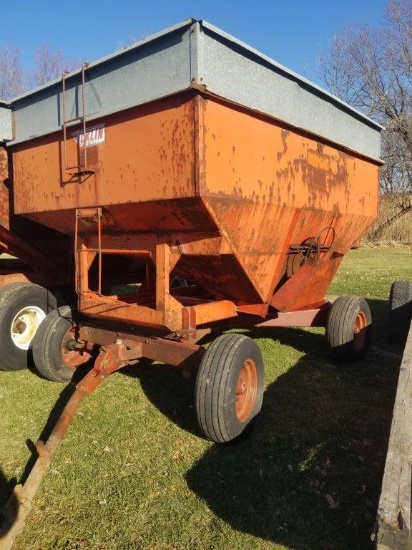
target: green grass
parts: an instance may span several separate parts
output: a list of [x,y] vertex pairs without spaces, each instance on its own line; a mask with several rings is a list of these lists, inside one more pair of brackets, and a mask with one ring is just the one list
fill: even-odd
[[[412,277],[412,254],[408,249],[362,249],[349,252],[329,292],[333,296],[346,293],[364,295],[370,302],[376,322],[374,346],[364,361],[352,366],[338,366],[328,358],[321,329],[260,329],[251,332],[262,350],[266,368],[266,390],[262,414],[251,436],[236,445],[220,446],[202,439],[196,424],[194,412],[194,381],[184,379],[178,371],[161,365],[134,366],[115,374],[83,402],[38,493],[25,528],[14,545],[18,550],[79,549],[276,549],[311,550],[368,549],[379,496],[400,359],[385,343],[385,305],[393,279]],[[15,481],[22,478],[31,454],[26,442],[36,440],[44,430],[48,432],[68,395],[63,386],[43,380],[30,371],[0,373],[0,459],[3,473],[0,479],[0,504],[4,503]]]

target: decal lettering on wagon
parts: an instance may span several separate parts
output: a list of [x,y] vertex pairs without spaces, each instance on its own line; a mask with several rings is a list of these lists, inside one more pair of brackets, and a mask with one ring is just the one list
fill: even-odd
[[79,147],[87,146],[85,147],[96,145],[105,142],[105,124],[101,124],[96,126],[92,127],[86,129],[86,139],[83,131],[72,132],[72,136]]

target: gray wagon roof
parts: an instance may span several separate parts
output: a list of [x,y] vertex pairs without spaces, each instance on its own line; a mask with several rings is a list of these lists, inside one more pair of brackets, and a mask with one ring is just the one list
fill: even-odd
[[[86,104],[87,120],[92,120],[190,88],[193,84],[202,85],[211,93],[244,106],[284,121],[288,124],[320,136],[371,158],[378,159],[380,155],[380,125],[326,91],[230,35],[202,20],[188,19],[87,65]],[[59,130],[62,125],[62,86],[60,78],[11,100],[14,113],[15,143]],[[70,119],[81,114],[80,88],[81,71],[77,70],[67,75],[67,106]]]
[[11,111],[8,102],[0,100],[0,143],[7,141],[12,139],[12,132]]

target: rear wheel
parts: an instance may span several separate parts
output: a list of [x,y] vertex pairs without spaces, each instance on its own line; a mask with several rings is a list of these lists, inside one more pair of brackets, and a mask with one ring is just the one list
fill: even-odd
[[398,280],[393,283],[391,287],[389,299],[388,324],[388,339],[391,344],[403,346],[405,345],[408,334],[412,316],[412,282],[405,280]]
[[340,296],[333,304],[329,312],[326,329],[326,334],[330,350],[333,357],[339,360],[350,363],[360,360],[365,354],[370,344],[371,338],[372,319],[370,309],[365,299],[357,296],[348,296]]
[[0,289],[0,370],[18,370],[27,368],[29,360],[29,351],[33,339],[39,327],[48,313],[58,306],[55,296],[43,287],[30,283],[19,282],[6,285]]
[[72,378],[77,367],[86,363],[91,359],[91,347],[86,343],[79,345],[76,340],[74,314],[73,310],[68,306],[62,306],[49,314],[46,318],[37,332],[33,342],[33,357],[34,363],[38,371],[46,378],[53,381],[62,382],[69,382]]
[[209,346],[201,362],[196,381],[196,411],[199,424],[205,436],[213,441],[222,443],[231,441],[239,437],[259,413],[262,405],[264,380],[264,368],[260,349],[252,339],[240,334],[227,334],[219,337]]

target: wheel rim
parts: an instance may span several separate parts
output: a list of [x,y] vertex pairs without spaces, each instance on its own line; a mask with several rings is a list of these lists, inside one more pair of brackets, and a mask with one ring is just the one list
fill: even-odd
[[356,350],[361,350],[364,348],[366,341],[366,329],[368,325],[367,319],[365,314],[361,310],[357,315],[354,324],[353,332],[354,336],[354,345]]
[[[75,329],[71,327],[66,333],[62,341],[61,350],[61,355],[63,363],[68,367],[74,369],[87,362],[91,357],[90,348],[90,344],[86,343],[79,348],[75,336]],[[73,347],[76,345],[76,348]]]
[[11,339],[16,347],[22,350],[28,350],[31,342],[39,326],[46,316],[46,312],[36,306],[29,306],[20,310],[13,319],[11,326]]
[[249,418],[254,406],[256,399],[258,382],[257,369],[253,359],[247,359],[242,366],[237,383],[236,392],[236,398],[235,405],[237,418],[240,422],[244,422]]

